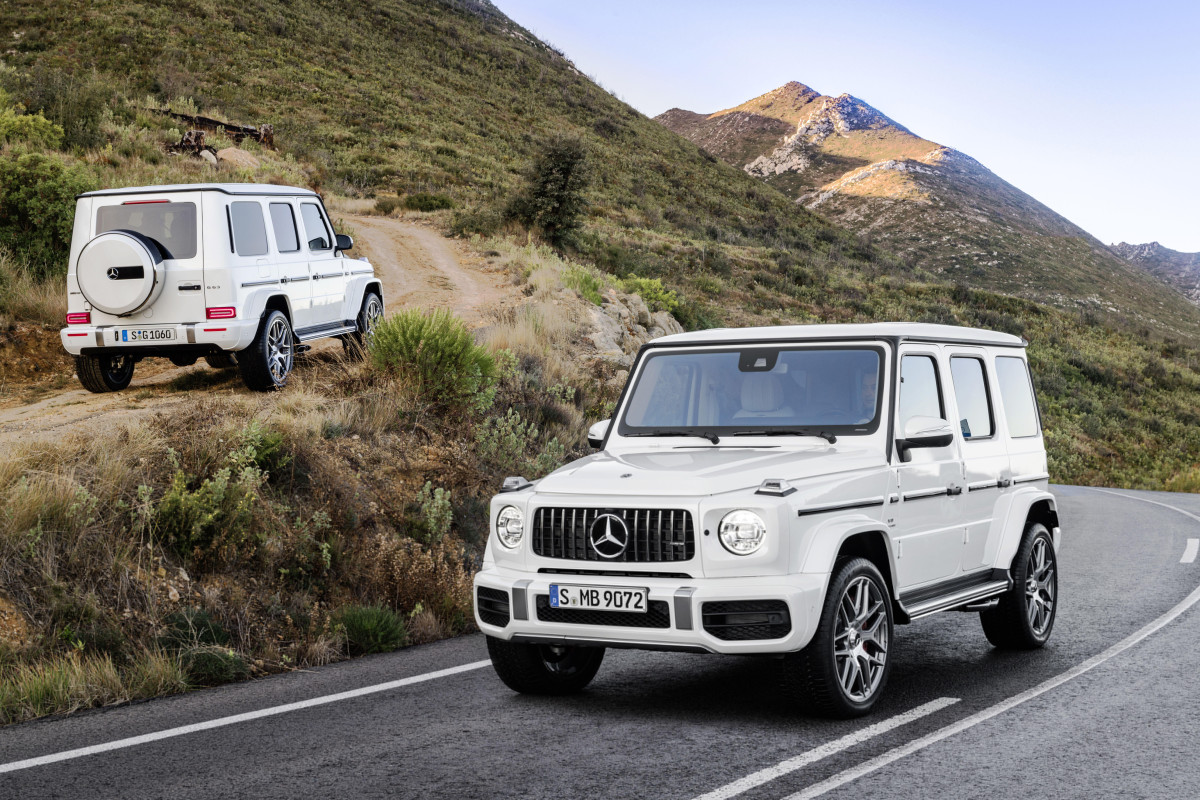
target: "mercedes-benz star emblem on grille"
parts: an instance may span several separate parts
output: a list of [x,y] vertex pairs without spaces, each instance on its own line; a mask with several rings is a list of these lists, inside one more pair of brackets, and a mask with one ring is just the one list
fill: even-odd
[[624,553],[629,543],[630,533],[627,525],[618,515],[607,513],[597,517],[590,527],[589,538],[592,549],[602,558],[609,559],[617,558]]
[[110,267],[107,271],[107,277],[111,280],[115,280],[119,279],[120,272],[117,267]]

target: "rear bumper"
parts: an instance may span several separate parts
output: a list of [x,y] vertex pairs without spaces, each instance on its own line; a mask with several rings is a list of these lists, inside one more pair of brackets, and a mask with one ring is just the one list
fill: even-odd
[[[253,340],[258,328],[258,320],[229,319],[195,323],[141,325],[134,323],[116,326],[70,326],[59,331],[63,347],[72,355],[91,354],[132,354],[142,356],[166,356],[182,353],[204,353],[218,351],[237,351],[248,347]],[[128,331],[134,330],[169,331],[173,334],[170,339],[154,339],[146,341],[128,341]]]
[[[741,654],[787,653],[802,649],[811,640],[818,622],[827,576],[812,574],[750,578],[720,578],[678,579],[540,574],[502,570],[492,567],[475,575],[475,621],[483,633],[505,640],[543,643],[578,644],[606,647]],[[548,596],[551,583],[622,587],[648,587],[651,606],[664,602],[670,619],[667,627],[615,624],[587,624],[576,621],[546,621],[539,616],[550,616],[538,598]],[[785,602],[791,627],[784,637],[733,641],[720,638],[705,628],[705,604],[765,600]],[[508,622],[503,625],[488,623],[480,615],[480,587],[504,593],[508,598]],[[493,604],[489,618],[497,622]]]

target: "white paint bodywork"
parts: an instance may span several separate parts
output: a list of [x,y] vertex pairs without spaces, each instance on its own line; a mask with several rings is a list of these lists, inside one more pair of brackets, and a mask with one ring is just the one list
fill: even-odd
[[[199,184],[141,187],[90,192],[78,197],[68,268],[68,313],[91,312],[90,325],[68,325],[60,334],[65,349],[72,355],[118,346],[132,352],[151,347],[161,354],[168,344],[209,346],[226,351],[239,351],[251,345],[269,300],[283,305],[298,336],[307,341],[344,332],[353,326],[368,287],[383,297],[381,286],[369,262],[333,251],[311,254],[305,246],[300,206],[305,203],[317,205],[332,237],[334,230],[318,194],[298,187],[253,184]],[[163,284],[150,304],[128,315],[105,314],[88,303],[75,279],[81,251],[96,235],[97,212],[104,206],[151,200],[197,204],[197,252],[193,258],[163,260]],[[233,252],[227,208],[231,202],[256,202],[263,206],[269,252],[262,256],[241,256]],[[280,252],[269,212],[270,203],[291,204],[301,240],[300,252]],[[119,342],[120,330],[133,329],[171,328],[176,334],[170,342]],[[235,318],[206,320],[206,308],[235,307]],[[323,325],[332,328],[329,333],[311,329]]]
[[[1034,505],[1056,521],[1055,501],[1049,490],[1043,435],[1010,439],[992,363],[996,355],[1024,357],[1025,341],[1007,334],[948,326],[884,323],[868,325],[821,325],[694,332],[666,337],[647,343],[631,371],[630,386],[637,378],[647,352],[660,347],[736,347],[756,344],[865,343],[884,346],[884,423],[868,435],[840,436],[833,445],[815,437],[725,437],[716,446],[700,438],[623,438],[615,423],[607,427],[602,451],[567,465],[521,490],[498,495],[491,500],[491,532],[476,585],[507,591],[521,586],[526,605],[502,628],[475,620],[486,634],[506,639],[517,637],[648,647],[696,647],[723,653],[786,653],[803,648],[814,634],[828,581],[844,542],[863,533],[876,538],[886,550],[886,563],[879,565],[890,584],[900,620],[906,617],[901,595],[1008,571]],[[604,567],[598,562],[548,558],[533,553],[528,530],[538,507],[675,509],[690,511],[695,521],[696,555],[689,561],[617,564],[623,576],[547,574],[538,570]],[[912,451],[912,461],[902,462],[891,437],[896,436],[896,357],[912,351],[937,360],[949,418],[957,418],[948,358],[969,352],[986,363],[997,434],[988,441],[965,441],[957,431],[950,447]],[[541,622],[536,617],[535,596],[547,593],[550,582],[649,588],[650,599],[671,603],[672,627],[660,629]],[[703,630],[702,605],[709,600],[784,599],[788,605],[793,629],[785,639],[724,642]],[[720,518],[733,509],[751,509],[767,523],[767,540],[759,551],[745,557],[725,551],[715,534]],[[526,535],[514,550],[499,544],[494,530],[498,511],[511,504],[525,513]],[[797,491],[781,497],[755,493],[765,479],[784,479]],[[685,594],[692,625],[681,629],[677,593]],[[640,577],[636,573],[666,570],[688,574],[688,578]],[[950,485],[963,491],[932,499],[916,497]],[[626,411],[628,388],[613,417],[616,421]]]

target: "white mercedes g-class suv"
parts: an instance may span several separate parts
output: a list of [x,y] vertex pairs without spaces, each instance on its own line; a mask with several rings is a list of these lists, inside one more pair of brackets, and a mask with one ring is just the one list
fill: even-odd
[[574,462],[533,483],[511,477],[491,503],[489,540],[475,583],[476,619],[499,677],[516,692],[555,694],[580,690],[596,675],[606,647],[775,655],[781,659],[788,696],[812,712],[839,717],[863,715],[874,706],[886,685],[892,658],[893,626],[944,610],[979,611],[987,640],[1001,648],[1040,648],[1051,634],[1056,612],[1059,521],[1048,478],[1042,430],[1023,339],[999,332],[940,325],[882,323],[714,330],[666,336],[640,350],[613,419],[593,426],[588,440],[602,451]]
[[120,391],[129,385],[137,360],[162,356],[183,367],[202,357],[214,368],[238,367],[247,386],[255,390],[277,389],[286,383],[296,354],[310,347],[306,343],[325,337],[340,337],[348,349],[357,352],[384,313],[382,287],[366,259],[350,259],[343,254],[354,246],[349,236],[335,234],[320,196],[309,190],[286,186],[247,184],[198,184],[139,187],[88,192],[78,197],[69,258],[67,327],[60,332],[64,347],[75,357],[77,374],[84,387],[94,392]]

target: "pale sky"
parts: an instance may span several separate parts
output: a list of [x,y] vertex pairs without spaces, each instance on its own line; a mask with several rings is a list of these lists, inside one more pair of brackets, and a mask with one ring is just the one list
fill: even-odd
[[1105,242],[1157,242],[1179,251],[1200,252],[1200,2],[1086,2],[864,1],[854,2],[662,0],[493,0],[507,16],[564,51],[580,70],[650,117],[674,106],[705,113],[732,106],[795,79],[826,95],[848,93],[860,98],[923,137],[961,150]]

